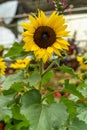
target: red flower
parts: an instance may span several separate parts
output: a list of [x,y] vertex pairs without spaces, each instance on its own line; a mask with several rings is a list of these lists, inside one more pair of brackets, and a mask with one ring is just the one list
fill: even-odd
[[54,95],[55,98],[61,98],[62,95],[60,94],[62,93],[56,92]]

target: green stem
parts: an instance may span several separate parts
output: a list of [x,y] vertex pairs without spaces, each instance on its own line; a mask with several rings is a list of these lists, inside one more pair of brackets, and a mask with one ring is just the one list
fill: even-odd
[[39,90],[41,91],[42,82],[42,78],[43,68],[43,63],[42,58],[39,63],[39,69],[41,77],[41,80],[39,84]]
[[44,72],[42,75],[43,77],[46,73],[46,72],[50,70],[55,63],[55,61],[53,61]]

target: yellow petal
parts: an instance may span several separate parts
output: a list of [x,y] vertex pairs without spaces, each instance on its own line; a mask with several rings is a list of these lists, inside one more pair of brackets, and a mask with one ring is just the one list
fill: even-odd
[[53,48],[54,52],[59,56],[61,56],[61,54],[58,49],[57,50],[54,46]]
[[47,18],[44,12],[40,10],[38,10],[38,21],[40,25],[41,26],[45,26],[46,24]]
[[27,51],[31,51],[32,44],[29,43],[25,43],[23,47],[23,49]]
[[46,63],[47,59],[48,59],[48,55],[46,53],[43,58],[42,58],[44,63]]
[[68,49],[69,44],[66,40],[60,39],[59,41],[59,38],[56,42],[56,43],[53,44],[54,47],[58,49],[63,50],[63,49],[68,50],[69,48]]
[[55,31],[58,32],[62,30],[63,30],[64,32],[67,27],[67,25],[60,25],[62,26],[57,27],[59,26],[54,26]]
[[62,37],[71,36],[69,34],[71,33],[68,31],[62,30],[58,32],[57,33],[57,37]]
[[70,45],[66,40],[62,38],[58,38],[57,40],[58,44],[59,42],[61,46],[65,45],[69,46]]
[[38,19],[33,16],[31,15],[30,14],[29,19],[30,21],[35,28],[38,26],[37,20]]
[[58,42],[56,42],[52,45],[57,49],[63,50],[62,49],[61,44],[60,46]]
[[55,25],[55,21],[57,20],[58,16],[57,12],[55,10],[50,16],[47,21],[47,25],[51,26],[50,27],[54,25]]
[[25,29],[29,29],[31,27],[30,23],[26,22],[19,24],[25,28]]
[[52,47],[48,47],[47,49],[48,53],[53,53],[53,48]]
[[31,51],[35,51],[38,50],[39,47],[35,44],[33,44],[31,48]]

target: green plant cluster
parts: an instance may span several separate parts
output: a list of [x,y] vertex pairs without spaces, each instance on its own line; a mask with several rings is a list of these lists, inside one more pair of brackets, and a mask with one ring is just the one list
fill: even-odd
[[[80,129],[85,130],[87,129],[87,79],[85,78],[84,80],[80,80],[80,76],[76,74],[73,70],[67,66],[64,65],[60,66],[60,58],[52,60],[49,65],[47,67],[43,67],[46,66],[41,62],[43,61],[37,62],[31,62],[31,64],[26,68],[22,70],[17,71],[9,76],[7,74],[3,79],[1,76],[2,86],[0,97],[0,121],[3,121],[5,125],[5,130],[82,130]],[[24,52],[23,48],[23,44],[18,43],[14,43],[12,47],[9,50],[4,56],[4,58],[5,58],[9,57],[13,62],[15,59],[22,58],[20,59],[27,57],[25,56],[31,55],[32,57],[32,53],[30,53]],[[55,67],[59,74],[60,73],[67,74],[71,77],[70,79],[66,77],[62,82],[62,89],[55,89],[54,85],[52,84],[49,85],[50,80],[51,80],[56,77],[55,76]],[[60,93],[62,97],[55,97],[55,93]],[[59,82],[60,78],[56,78],[58,79],[55,79],[57,83]],[[64,93],[68,92],[70,96],[68,96]],[[72,83],[72,79],[76,81]]]

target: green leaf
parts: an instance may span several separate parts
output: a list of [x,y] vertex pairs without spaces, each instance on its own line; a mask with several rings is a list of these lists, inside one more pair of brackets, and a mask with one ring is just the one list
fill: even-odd
[[11,88],[7,89],[9,90],[4,90],[2,91],[4,96],[11,95],[13,94],[14,95],[18,94]]
[[68,114],[66,110],[67,109],[65,105],[60,103],[52,103],[52,104],[48,106],[47,110],[47,114],[46,118],[48,115],[48,122],[50,122],[52,128],[53,126],[54,130],[56,129],[54,128],[59,128],[65,124],[67,120],[68,116]]
[[[11,106],[12,116],[6,123],[6,125],[5,130],[14,130],[12,129],[17,130],[24,130],[22,129],[26,130],[30,130],[26,128],[30,127],[29,126],[29,122],[25,117],[25,116],[20,113],[20,105],[19,104],[15,104]],[[6,122],[6,118],[5,116],[5,120]]]
[[85,106],[81,106],[77,108],[77,118],[82,121],[84,121],[87,125],[87,107]]
[[29,130],[29,121],[24,118],[25,119],[21,122],[17,124],[16,125],[16,130]]
[[[15,103],[12,107],[12,118],[14,122],[15,127],[16,130],[19,130],[24,127],[29,127],[29,122],[25,117],[24,115],[20,113],[20,105],[16,104]],[[15,122],[16,120],[17,122],[16,124]]]
[[87,85],[85,81],[84,81],[80,83],[77,88],[80,93],[85,97],[87,96]]
[[54,94],[50,92],[47,92],[46,95],[46,101],[49,105],[50,104],[54,102]]
[[83,98],[82,94],[78,91],[76,85],[74,84],[69,84],[69,80],[65,80],[65,85],[64,83],[65,87],[64,90],[65,92],[69,92],[69,93],[74,95],[80,98]]
[[12,99],[12,97],[10,96],[6,97],[8,96],[0,95],[0,108],[6,106],[7,106],[7,105]]
[[0,109],[0,120],[5,120],[3,119],[7,116],[11,118],[12,117],[11,110],[9,108],[5,107],[1,108]]
[[17,92],[24,90],[23,86],[24,88],[24,84],[21,82],[17,82],[12,85],[12,89],[16,91]]
[[87,79],[84,80],[84,81],[87,86]]
[[9,123],[7,125],[6,123],[5,130],[15,130],[15,126]]
[[42,84],[47,84],[54,76],[54,75],[53,71],[48,71],[42,78]]
[[16,82],[22,82],[24,79],[23,72],[21,71],[15,74],[10,75],[7,77],[6,78],[3,83],[2,86],[2,90],[8,90],[11,86],[13,84]]
[[30,122],[26,120],[21,122],[16,122],[16,124],[12,125],[14,124],[8,123],[6,124],[5,129],[6,130],[29,130],[29,123],[27,122]]
[[57,127],[57,129],[66,123],[66,121],[68,117],[68,115],[66,111],[66,107],[62,104],[52,104],[49,106],[48,107],[44,105],[36,104],[34,104],[30,106],[23,110],[22,112],[25,116],[30,122],[30,129],[35,130],[55,130]]
[[35,89],[33,89],[25,93],[22,97],[23,106],[24,108],[32,104],[36,103],[36,104],[41,102],[41,95],[39,91]]
[[87,93],[87,88],[84,86],[83,88],[79,88],[78,90],[86,99]]
[[22,112],[25,116],[30,122],[30,129],[35,130],[51,130],[50,127],[50,125],[46,117],[45,109],[44,105],[42,108],[40,104],[34,104],[32,105],[26,108],[29,108],[26,110],[27,109],[22,110]]
[[15,84],[14,82],[8,90],[3,90],[3,94],[6,95],[15,94],[15,95],[20,91],[24,91],[24,84],[21,82],[15,82]]
[[23,49],[23,44],[22,44],[15,42],[8,52],[3,56],[6,57],[11,57],[19,54]]
[[25,120],[23,118],[25,117],[21,114],[20,113],[20,106],[16,104],[14,105],[13,105],[11,109],[12,109],[12,115],[14,119],[19,120]]
[[79,121],[77,118],[73,121],[72,125],[69,126],[69,130],[87,130],[87,123],[86,125],[83,121]]
[[2,95],[0,95],[0,120],[2,120],[7,116],[11,117],[11,110],[7,107],[8,103],[12,100],[10,96],[6,97]]
[[76,108],[75,103],[67,98],[68,97],[62,96],[60,100],[62,102],[67,106],[68,114],[69,112],[70,120],[71,120],[75,117],[76,113]]
[[79,78],[80,77],[76,74],[75,73],[72,68],[71,68],[67,66],[63,65],[64,66],[59,66],[58,68],[63,71],[66,72],[75,78]]
[[56,130],[67,130],[67,128],[66,127],[62,127],[58,129]]
[[67,113],[65,105],[61,104],[54,103],[48,106],[49,105],[41,104],[41,96],[38,91],[39,90],[31,90],[31,91],[26,93],[22,98],[22,102],[21,113],[24,114],[24,115],[30,123],[30,129],[35,130],[55,130],[55,128],[59,128],[60,127],[66,123],[68,117],[68,113]]
[[34,72],[34,74],[33,72],[31,76],[30,76],[28,81],[29,81],[30,86],[33,86],[40,82],[41,78],[40,74],[38,72]]
[[83,82],[78,85],[78,89],[83,88],[87,88],[87,84]]

